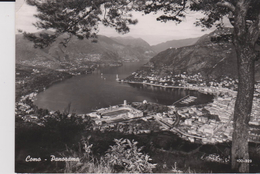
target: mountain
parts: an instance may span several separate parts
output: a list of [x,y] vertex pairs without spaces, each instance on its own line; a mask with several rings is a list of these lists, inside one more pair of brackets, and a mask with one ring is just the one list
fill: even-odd
[[172,47],[173,48],[178,48],[186,46],[189,46],[194,44],[199,40],[199,36],[198,38],[191,38],[179,40],[173,40],[165,42],[155,45],[152,46],[153,50],[157,52],[158,53]]
[[[67,36],[65,34],[56,39],[56,41],[46,48],[42,49],[35,49],[33,43],[24,38],[22,34],[16,34],[16,62],[30,65],[31,64],[38,65],[47,66],[51,68],[56,68],[65,63],[76,64],[93,63],[109,65],[113,64],[120,64],[125,61],[137,61],[153,57],[155,54],[150,48],[149,44],[142,47],[137,47],[130,44],[126,44],[118,42],[114,39],[101,35],[98,36],[97,42],[93,42],[87,39],[81,40],[77,39],[76,37],[72,37],[70,41],[65,48],[61,43],[62,39]],[[131,43],[137,43],[146,42],[138,39],[133,38]]]
[[122,55],[127,55],[126,58],[127,60],[127,56],[132,55],[130,56],[134,57],[139,60],[145,58],[145,59],[149,59],[153,57],[156,53],[153,49],[147,42],[140,38],[135,38],[130,36],[126,37],[112,37],[110,38],[117,42],[125,46],[126,46],[127,49],[120,50]]
[[[231,41],[228,42],[220,40],[219,42],[213,42],[211,38],[216,38],[224,33],[231,33],[232,29],[226,28],[222,30],[216,30],[209,34],[202,36],[194,45],[178,48],[170,48],[166,50],[161,52],[151,59],[147,65],[154,68],[158,72],[160,72],[161,76],[173,71],[173,74],[178,74],[184,72],[188,74],[192,74],[201,73],[205,78],[210,79],[219,79],[225,76],[236,78],[238,73],[237,68],[237,62],[235,49]],[[256,63],[256,79],[260,79],[260,64],[258,60]]]

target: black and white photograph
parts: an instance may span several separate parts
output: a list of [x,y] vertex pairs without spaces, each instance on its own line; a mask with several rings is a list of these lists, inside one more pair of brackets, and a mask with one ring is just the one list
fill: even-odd
[[260,173],[260,0],[15,0],[15,73],[14,136],[14,173]]

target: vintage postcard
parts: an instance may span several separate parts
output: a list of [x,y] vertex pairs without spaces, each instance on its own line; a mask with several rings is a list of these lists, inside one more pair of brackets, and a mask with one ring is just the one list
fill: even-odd
[[55,0],[16,0],[15,57],[15,173],[22,173],[230,173],[235,172],[250,173],[260,173],[260,76],[259,49],[260,2],[253,0],[219,0],[213,1],[197,0]]

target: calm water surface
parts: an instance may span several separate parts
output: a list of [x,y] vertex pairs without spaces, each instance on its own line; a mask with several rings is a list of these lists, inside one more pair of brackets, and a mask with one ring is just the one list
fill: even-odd
[[129,102],[141,101],[145,100],[162,104],[170,105],[176,101],[187,95],[197,96],[196,104],[206,103],[212,101],[212,96],[203,94],[193,91],[182,89],[167,89],[159,87],[147,86],[140,84],[135,84],[119,83],[115,80],[118,73],[119,78],[123,79],[142,66],[146,62],[134,62],[132,63],[124,63],[124,65],[120,67],[108,67],[100,68],[91,74],[77,76],[63,81],[52,86],[43,92],[39,93],[36,98],[35,103],[38,107],[53,110],[58,110],[63,111],[70,102],[71,104],[71,111],[78,113],[88,113],[98,108],[107,107],[123,103],[123,99]]

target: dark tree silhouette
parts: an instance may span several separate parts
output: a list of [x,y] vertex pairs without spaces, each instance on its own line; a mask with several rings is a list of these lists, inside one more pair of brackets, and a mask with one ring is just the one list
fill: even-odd
[[129,32],[129,25],[137,23],[137,20],[133,20],[132,15],[128,12],[133,9],[131,1],[125,0],[94,0],[96,1],[90,0],[25,0],[29,5],[37,7],[37,14],[33,15],[40,20],[33,24],[37,29],[43,29],[44,31],[37,34],[24,32],[20,30],[24,35],[28,39],[34,42],[35,47],[43,48],[48,46],[56,40],[62,34],[66,33],[67,37],[66,37],[59,43],[65,46],[70,40],[73,35],[79,39],[92,38],[94,43],[96,41],[98,30],[98,25],[102,23],[104,25],[108,27],[113,27],[117,32],[121,33],[125,33]]
[[40,29],[50,30],[53,32],[45,32],[38,35],[24,32],[25,37],[34,42],[36,47],[45,47],[54,42],[57,37],[66,32],[69,35],[60,43],[66,46],[73,34],[80,39],[89,38],[95,38],[98,31],[98,24],[102,23],[106,26],[113,27],[120,33],[125,33],[129,31],[129,24],[137,24],[137,20],[133,20],[130,12],[131,10],[142,11],[146,14],[153,12],[163,11],[163,14],[156,19],[160,21],[166,22],[171,20],[180,23],[185,18],[185,14],[194,11],[200,11],[206,15],[195,24],[207,28],[211,28],[212,26],[223,27],[222,19],[227,16],[234,27],[232,36],[237,55],[239,84],[234,113],[234,128],[232,144],[232,169],[236,172],[249,172],[249,163],[238,163],[237,159],[249,159],[248,146],[248,140],[249,136],[248,129],[252,106],[254,87],[255,82],[254,77],[255,62],[258,58],[258,53],[255,49],[255,45],[259,40],[260,0],[62,0],[27,0],[29,5],[36,6],[39,13],[35,16],[40,20],[34,25]]

